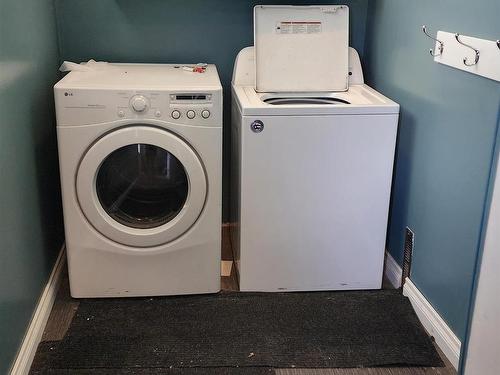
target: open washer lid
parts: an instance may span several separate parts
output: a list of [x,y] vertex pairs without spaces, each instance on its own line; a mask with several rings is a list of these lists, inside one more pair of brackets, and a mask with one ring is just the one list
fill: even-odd
[[345,5],[287,6],[273,6],[259,5],[254,8],[254,37],[256,64],[256,91],[264,92],[346,91],[348,87],[348,56],[349,8]]

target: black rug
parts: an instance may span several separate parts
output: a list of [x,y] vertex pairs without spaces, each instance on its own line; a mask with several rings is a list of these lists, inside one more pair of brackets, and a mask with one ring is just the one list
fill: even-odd
[[[431,341],[421,326],[408,300],[395,290],[375,291],[294,293],[225,293],[214,295],[188,296],[157,298],[82,300],[76,315],[64,339],[58,342],[45,342],[40,344],[35,361],[35,367],[48,373],[61,374],[57,369],[134,369],[140,373],[141,368],[177,369],[188,368],[186,374],[196,373],[196,368],[244,367],[259,368],[304,368],[364,367],[389,366],[444,366]],[[206,374],[226,372],[205,371]]]
[[32,375],[116,375],[199,375],[275,375],[274,369],[269,368],[247,367],[245,368],[160,368],[114,368],[80,369],[48,369],[29,372]]

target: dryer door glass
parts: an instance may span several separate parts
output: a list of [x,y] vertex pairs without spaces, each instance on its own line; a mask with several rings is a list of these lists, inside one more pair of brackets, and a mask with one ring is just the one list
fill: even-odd
[[102,206],[109,216],[120,223],[129,227],[145,229],[158,227],[172,220],[182,209],[188,196],[189,186],[187,175],[182,163],[171,153],[160,147],[148,144],[132,144],[117,149],[104,160],[99,169],[96,181],[96,189],[98,198]]

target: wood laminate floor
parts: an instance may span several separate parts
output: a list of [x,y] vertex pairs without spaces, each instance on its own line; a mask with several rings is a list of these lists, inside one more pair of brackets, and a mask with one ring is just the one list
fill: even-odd
[[[402,367],[380,368],[325,369],[278,369],[274,370],[275,375],[456,375],[456,370],[437,347],[437,349],[446,366],[441,368]],[[65,273],[62,278],[57,297],[44,332],[42,337],[42,341],[58,341],[63,338],[78,308],[79,304],[78,300],[71,298],[69,290],[69,283],[67,273]],[[222,229],[222,260],[227,262],[223,268],[226,275],[221,277],[221,289],[224,291],[233,291],[238,289],[236,270],[232,263],[233,259],[232,250],[229,233],[229,227],[225,226]],[[390,287],[389,283],[385,280],[384,287]]]

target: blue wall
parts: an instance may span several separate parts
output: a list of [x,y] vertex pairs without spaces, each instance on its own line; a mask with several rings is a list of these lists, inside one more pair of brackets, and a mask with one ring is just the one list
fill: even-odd
[[434,33],[437,29],[496,40],[500,34],[500,2],[493,0],[470,1],[396,0],[378,0],[369,2],[365,54],[365,65],[369,83],[402,105],[388,243],[388,249],[395,259],[401,263],[404,237],[404,229],[407,225],[415,231],[415,247],[411,278],[451,327],[460,339],[464,339],[475,262],[480,240],[481,225],[499,113],[500,86],[497,82],[434,63],[427,50],[434,45],[420,31],[421,25],[426,24]]
[[49,275],[62,242],[63,230],[60,205],[58,168],[53,105],[52,86],[57,78],[58,58],[53,0],[0,0],[0,173],[2,184],[0,201],[0,374],[6,374],[14,358],[22,340],[36,304]]
[[[225,145],[229,146],[230,92],[230,83],[235,56],[240,49],[253,44],[253,6],[257,4],[306,4],[333,3],[327,0],[310,1],[284,0],[267,0],[263,1],[249,0],[142,0],[56,0],[61,57],[64,60],[85,61],[91,58],[98,60],[121,62],[176,63],[204,62],[215,63],[219,70],[225,93],[225,124],[224,139]],[[351,24],[351,44],[362,53],[364,46],[367,0],[339,1],[350,6]],[[228,196],[229,148],[226,146],[224,156],[224,219],[228,218]]]

